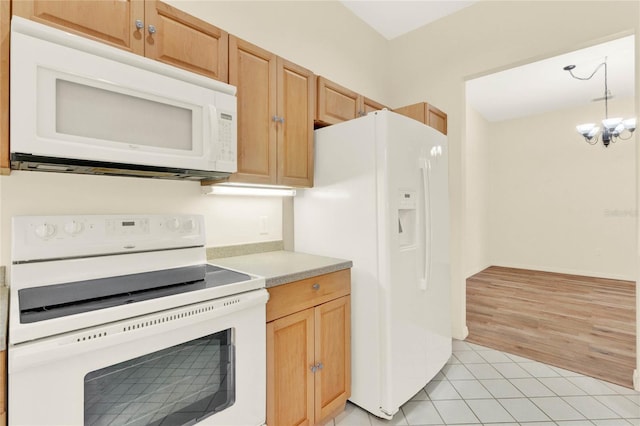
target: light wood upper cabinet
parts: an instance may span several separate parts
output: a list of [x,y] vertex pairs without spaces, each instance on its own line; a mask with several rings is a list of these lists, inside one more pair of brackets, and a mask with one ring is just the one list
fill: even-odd
[[13,14],[100,41],[125,50],[148,57],[222,81],[227,82],[228,34],[216,27],[159,1],[153,0],[106,1],[100,0],[69,0],[63,1],[41,0],[21,0],[12,2]]
[[313,187],[313,150],[314,136],[313,131],[315,95],[315,75],[310,71],[281,58],[278,58],[278,105],[277,114],[279,121],[277,136],[277,161],[278,165],[277,184],[299,187]]
[[267,424],[280,426],[321,424],[343,411],[351,390],[350,315],[350,269],[332,273],[267,289],[271,295],[267,307]]
[[[206,22],[159,1],[147,1],[145,3],[145,15],[146,33],[145,56],[172,65],[218,80],[228,82],[228,33]],[[155,26],[155,32],[151,34],[150,25]]]
[[360,100],[360,95],[323,77],[318,77],[318,82],[317,95],[318,101],[316,119],[321,122],[327,124],[335,124],[359,117],[361,115]]
[[317,97],[316,120],[319,125],[326,125],[335,124],[362,116],[374,111],[383,109],[385,106],[377,102],[367,98],[349,89],[331,81],[323,77],[318,77]]
[[277,55],[230,35],[229,42],[229,83],[237,87],[238,141],[237,151],[238,155],[238,173],[231,176],[230,180],[234,181],[264,184],[275,184],[277,180],[276,170],[277,152],[277,127],[273,119],[276,114]]
[[446,135],[447,133],[447,114],[435,107],[425,102],[418,103],[394,109],[394,111],[419,121],[437,130]]
[[446,135],[447,133],[447,114],[432,105],[428,104],[427,107],[427,125],[434,128],[442,133]]
[[238,111],[238,172],[230,177],[230,181],[263,184],[276,184],[300,187],[311,187],[313,183],[313,125],[315,94],[315,77],[311,71],[296,65],[265,50],[231,35],[229,41],[229,83],[237,87]]
[[116,1],[86,0],[59,1],[43,0],[21,0],[12,2],[13,14],[32,20],[103,42],[141,55],[144,54],[144,29],[137,29],[134,21],[139,20],[144,24],[144,1],[140,0]]
[[363,97],[363,109],[364,115],[368,114],[368,113],[381,110],[387,107],[377,102],[365,97]]

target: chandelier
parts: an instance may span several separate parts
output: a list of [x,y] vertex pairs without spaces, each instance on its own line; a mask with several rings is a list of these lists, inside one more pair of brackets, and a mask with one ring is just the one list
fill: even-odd
[[602,120],[602,130],[594,123],[587,123],[576,126],[577,131],[585,138],[585,141],[591,145],[595,145],[601,136],[602,141],[605,147],[608,147],[610,143],[614,143],[619,139],[626,140],[630,139],[636,127],[636,118],[632,118],[624,119],[619,117],[613,118],[609,118],[608,113],[608,100],[610,96],[607,79],[607,59],[605,56],[605,60],[597,66],[590,76],[586,77],[581,77],[577,76],[572,72],[576,65],[566,65],[563,69],[569,72],[572,77],[579,80],[589,80],[597,73],[599,69],[604,67],[604,89],[605,111],[605,119]]

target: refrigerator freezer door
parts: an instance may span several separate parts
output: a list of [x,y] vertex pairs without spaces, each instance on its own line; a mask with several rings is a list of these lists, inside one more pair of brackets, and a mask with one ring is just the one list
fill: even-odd
[[[446,158],[434,158],[431,153],[446,148],[446,137],[426,126],[402,116],[387,113],[378,123],[378,132],[385,136],[378,139],[379,215],[379,259],[385,274],[380,276],[380,285],[384,296],[381,300],[381,327],[383,347],[381,353],[381,408],[388,413],[393,413],[431,380],[447,361],[451,353],[451,338],[449,314],[449,279],[442,276],[442,269],[434,259],[438,256],[448,256],[448,244],[436,233],[436,228],[445,228],[448,235],[448,220],[444,223],[448,206],[446,171]],[[395,225],[406,208],[398,194],[417,194],[414,245],[402,244],[406,239]]]
[[315,144],[314,189],[299,190],[294,200],[294,234],[296,251],[341,258],[352,260],[351,281],[351,296],[352,390],[350,400],[368,410],[379,410],[380,380],[380,355],[379,304],[377,218],[376,212],[378,200],[376,169],[374,116],[368,116],[319,129],[315,133]]

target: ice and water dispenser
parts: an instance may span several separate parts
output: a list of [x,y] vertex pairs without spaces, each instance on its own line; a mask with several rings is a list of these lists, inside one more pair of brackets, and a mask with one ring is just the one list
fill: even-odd
[[399,245],[400,249],[405,248],[414,247],[416,243],[416,238],[417,214],[416,212],[417,196],[415,191],[400,190],[398,194],[399,198],[398,209],[398,225]]

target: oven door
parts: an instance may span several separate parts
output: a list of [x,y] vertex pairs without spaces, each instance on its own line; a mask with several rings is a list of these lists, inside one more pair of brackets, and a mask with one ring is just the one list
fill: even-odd
[[262,289],[233,296],[160,312],[9,347],[9,423],[23,425],[173,425],[192,424],[238,426],[263,425],[265,421],[265,391],[266,385],[265,356],[265,309],[268,293]]

